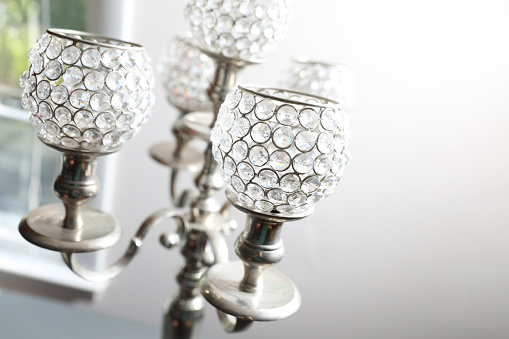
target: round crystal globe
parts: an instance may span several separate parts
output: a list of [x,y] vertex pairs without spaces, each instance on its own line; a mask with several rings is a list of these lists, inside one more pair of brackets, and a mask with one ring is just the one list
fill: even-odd
[[344,169],[349,161],[349,147],[350,137],[348,114],[334,101],[311,95],[286,90],[261,88],[256,86],[247,85],[239,87],[229,94],[220,109],[216,123],[211,133],[214,157],[222,169],[222,176],[228,186],[229,198],[234,197],[239,205],[252,210],[261,212],[290,214],[305,210],[331,193],[342,177]]
[[287,28],[289,13],[287,0],[267,0],[237,1],[197,0],[188,2],[185,13],[194,35],[200,47],[207,51],[227,58],[248,61],[256,61],[262,59],[275,48],[277,42],[285,37]]
[[164,50],[158,65],[158,70],[162,77],[168,100],[173,105],[185,113],[195,111],[207,110],[213,107],[207,94],[207,90],[213,78],[215,68],[214,61],[192,44],[192,32],[185,32],[172,39],[166,49]]
[[280,85],[285,88],[290,88],[302,92],[322,96],[337,101],[340,105],[340,107],[348,111],[355,107],[356,103],[354,95],[355,87],[353,73],[349,67],[345,65],[318,61],[313,61],[303,57],[297,57],[291,59],[289,66],[286,70]]
[[139,131],[140,127],[148,120],[154,101],[152,90],[155,84],[149,56],[142,46],[124,41],[103,37],[88,33],[57,29],[49,29],[37,40],[35,48],[30,49],[28,56],[30,67],[20,78],[20,84],[24,91],[22,97],[23,107],[30,111],[29,121],[37,128],[39,136],[43,142],[64,149],[86,152],[110,152],[115,150]]

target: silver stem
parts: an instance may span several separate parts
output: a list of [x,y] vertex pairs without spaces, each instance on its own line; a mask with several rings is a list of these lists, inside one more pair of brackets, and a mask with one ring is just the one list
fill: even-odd
[[240,290],[245,292],[254,293],[260,291],[263,287],[262,273],[264,269],[278,263],[282,258],[284,254],[284,248],[281,233],[283,222],[263,218],[259,216],[251,215],[247,215],[246,226],[244,231],[236,241],[235,246],[236,254],[240,257],[244,264],[244,276],[240,284]]
[[82,155],[62,153],[62,163],[61,170],[54,183],[54,191],[64,204],[66,213],[63,227],[70,229],[81,229],[84,225],[82,214],[83,207],[90,201],[96,197],[99,192],[100,188],[98,177],[96,173],[97,163],[97,156],[93,155]]

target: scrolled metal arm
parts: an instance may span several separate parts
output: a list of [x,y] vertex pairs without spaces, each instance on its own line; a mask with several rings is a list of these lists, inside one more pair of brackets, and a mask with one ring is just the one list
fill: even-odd
[[174,218],[177,225],[177,229],[175,233],[163,234],[160,240],[164,247],[171,248],[177,245],[189,228],[187,220],[181,215],[170,209],[162,209],[149,216],[140,226],[136,234],[131,240],[129,246],[123,256],[116,262],[105,269],[97,270],[88,269],[82,266],[77,260],[76,253],[66,252],[61,253],[64,261],[69,268],[77,275],[87,280],[95,282],[100,282],[112,279],[121,273],[131,261],[137,253],[139,248],[143,245],[143,241],[148,232],[156,225],[167,219]]
[[244,318],[240,318],[230,315],[219,310],[216,310],[221,324],[224,331],[228,333],[240,332],[246,330],[250,327],[253,322],[253,320],[248,319]]

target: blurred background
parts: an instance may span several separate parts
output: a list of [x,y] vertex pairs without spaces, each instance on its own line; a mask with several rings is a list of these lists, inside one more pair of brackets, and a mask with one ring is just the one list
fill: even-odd
[[[351,112],[351,161],[335,194],[316,205],[315,213],[302,221],[286,224],[282,233],[287,253],[278,268],[296,283],[304,300],[299,312],[287,320],[271,323],[256,323],[248,332],[234,335],[237,339],[266,337],[375,339],[422,338],[472,339],[509,337],[509,96],[509,2],[502,0],[430,0],[425,2],[360,0],[314,1],[294,0],[294,16],[287,37],[262,65],[249,67],[240,74],[240,83],[275,85],[283,77],[290,57],[299,55],[348,65],[355,73],[357,106]],[[158,232],[151,234],[139,256],[124,273],[108,284],[96,285],[80,281],[64,268],[57,254],[40,251],[23,242],[17,234],[17,224],[24,213],[38,204],[53,200],[52,183],[58,169],[58,154],[37,142],[33,128],[24,122],[29,113],[20,111],[18,77],[29,66],[25,55],[45,27],[70,28],[105,34],[145,45],[155,64],[171,38],[189,27],[183,15],[185,1],[127,0],[84,1],[44,0],[0,0],[0,286],[6,291],[17,291],[62,300],[71,310],[120,319],[158,330],[162,320],[162,305],[177,289],[174,274],[183,261],[177,250],[169,251],[158,244]],[[171,138],[170,129],[179,112],[167,103],[161,79],[155,87],[157,100],[151,119],[131,142],[104,164],[100,205],[117,217],[125,232],[120,243],[106,253],[83,258],[97,265],[115,260],[123,251],[137,227],[150,212],[168,205],[168,169],[152,161],[148,154],[149,146]],[[225,338],[213,309],[208,307],[203,338]],[[0,303],[1,314],[17,313],[16,304]],[[231,247],[241,228],[227,239]],[[244,216],[236,212],[234,216],[243,226]]]

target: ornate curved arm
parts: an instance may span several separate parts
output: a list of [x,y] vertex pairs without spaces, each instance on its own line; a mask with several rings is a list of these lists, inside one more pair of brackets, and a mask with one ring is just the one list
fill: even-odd
[[183,191],[179,194],[178,191],[178,179],[179,169],[171,168],[170,171],[170,193],[171,199],[175,207],[180,208],[187,206],[189,202],[193,200],[198,196],[198,192],[193,189],[187,189]]
[[217,313],[224,331],[228,333],[239,332],[247,330],[254,321],[244,318],[238,318],[218,310],[217,309]]
[[131,240],[130,244],[125,253],[119,260],[107,268],[99,270],[91,270],[84,267],[77,261],[76,253],[66,252],[62,252],[63,260],[70,269],[79,276],[87,280],[95,282],[102,282],[113,278],[122,272],[131,261],[136,254],[139,248],[143,245],[143,241],[146,235],[154,226],[167,219],[174,218],[177,224],[177,231],[168,235],[162,235],[160,240],[164,247],[171,248],[178,244],[185,233],[188,229],[188,222],[184,217],[169,209],[162,209],[149,216],[140,226],[136,234]]

